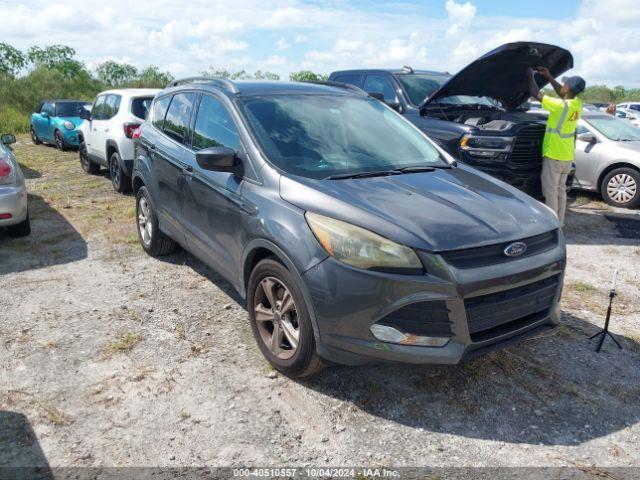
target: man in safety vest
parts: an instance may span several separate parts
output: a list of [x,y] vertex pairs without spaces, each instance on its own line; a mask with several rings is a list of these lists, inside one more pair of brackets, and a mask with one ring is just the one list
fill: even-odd
[[[564,77],[561,84],[555,80],[548,69],[544,67],[537,67],[535,71],[530,68],[530,90],[531,96],[539,100],[543,108],[549,112],[549,116],[542,149],[543,161],[543,167],[541,176],[542,192],[545,198],[545,202],[556,214],[561,224],[563,224],[566,210],[566,182],[574,159],[576,127],[582,112],[582,100],[576,96],[585,90],[585,81],[579,76]],[[555,98],[541,93],[535,79],[536,71],[548,80],[560,98]]]

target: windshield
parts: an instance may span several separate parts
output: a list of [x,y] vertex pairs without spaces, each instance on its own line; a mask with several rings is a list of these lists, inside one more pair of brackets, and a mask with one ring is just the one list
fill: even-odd
[[243,101],[243,110],[263,150],[271,162],[286,172],[310,178],[320,179],[335,175],[388,170],[409,166],[448,166],[441,154],[422,133],[399,115],[378,101],[370,98],[336,95],[275,95],[277,96],[253,97]]
[[627,121],[613,116],[603,116],[601,117],[594,117],[586,119],[585,120],[603,135],[612,140],[619,141],[640,141],[640,129]]
[[55,116],[62,117],[74,117],[78,116],[79,109],[91,110],[91,103],[85,102],[63,102],[61,103],[56,103],[55,108]]
[[[409,99],[413,105],[418,106],[422,104],[424,100],[430,96],[443,85],[452,78],[446,74],[395,74],[402,85]],[[465,104],[477,104],[491,106],[496,106],[493,102],[485,97],[463,96],[459,96],[446,97],[438,100],[437,103],[460,105]]]

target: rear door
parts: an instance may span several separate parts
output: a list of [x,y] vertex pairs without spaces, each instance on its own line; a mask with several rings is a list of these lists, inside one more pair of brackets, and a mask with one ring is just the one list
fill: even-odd
[[187,233],[187,243],[193,252],[230,279],[236,278],[239,270],[238,259],[241,258],[244,206],[241,195],[242,177],[232,173],[211,171],[200,168],[195,159],[195,153],[201,149],[216,146],[226,146],[238,152],[242,150],[237,127],[230,113],[220,100],[212,95],[206,93],[201,95],[193,130],[191,171],[187,173],[186,191],[183,196],[184,200],[183,216]]
[[100,159],[106,163],[108,160],[106,157],[106,145],[107,141],[110,137],[110,120],[118,113],[122,97],[117,94],[107,94],[100,117],[92,122],[92,133],[94,141],[95,155]]
[[162,126],[163,135],[158,135],[158,141],[154,144],[155,150],[153,154],[155,171],[158,188],[159,204],[156,209],[162,217],[161,221],[166,225],[164,226],[176,235],[180,235],[183,229],[182,216],[182,193],[185,189],[184,183],[185,179],[184,173],[190,166],[190,159],[194,154],[185,146],[190,140],[190,130],[191,118],[197,94],[191,92],[176,93],[171,99]]

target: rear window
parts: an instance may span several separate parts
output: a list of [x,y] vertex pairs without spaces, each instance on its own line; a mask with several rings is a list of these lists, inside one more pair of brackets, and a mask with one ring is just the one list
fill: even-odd
[[342,75],[337,75],[333,80],[333,81],[342,83],[351,84],[356,86],[360,86],[361,79],[361,75],[357,74],[340,74]]
[[134,116],[143,120],[146,119],[148,112],[153,100],[153,95],[148,97],[139,97],[133,98],[131,105],[131,112]]
[[183,144],[187,137],[189,129],[190,120],[195,98],[195,94],[191,93],[177,93],[172,99],[164,121],[163,130],[168,136]]
[[165,96],[156,100],[153,104],[153,109],[151,117],[151,121],[154,126],[162,131],[164,121],[171,98],[171,96]]

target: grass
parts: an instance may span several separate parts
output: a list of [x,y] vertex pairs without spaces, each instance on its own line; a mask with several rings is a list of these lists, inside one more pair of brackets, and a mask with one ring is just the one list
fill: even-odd
[[112,355],[120,353],[129,353],[143,340],[143,336],[136,332],[123,330],[117,333],[115,339],[107,343],[103,348],[103,353],[106,358],[110,358]]

